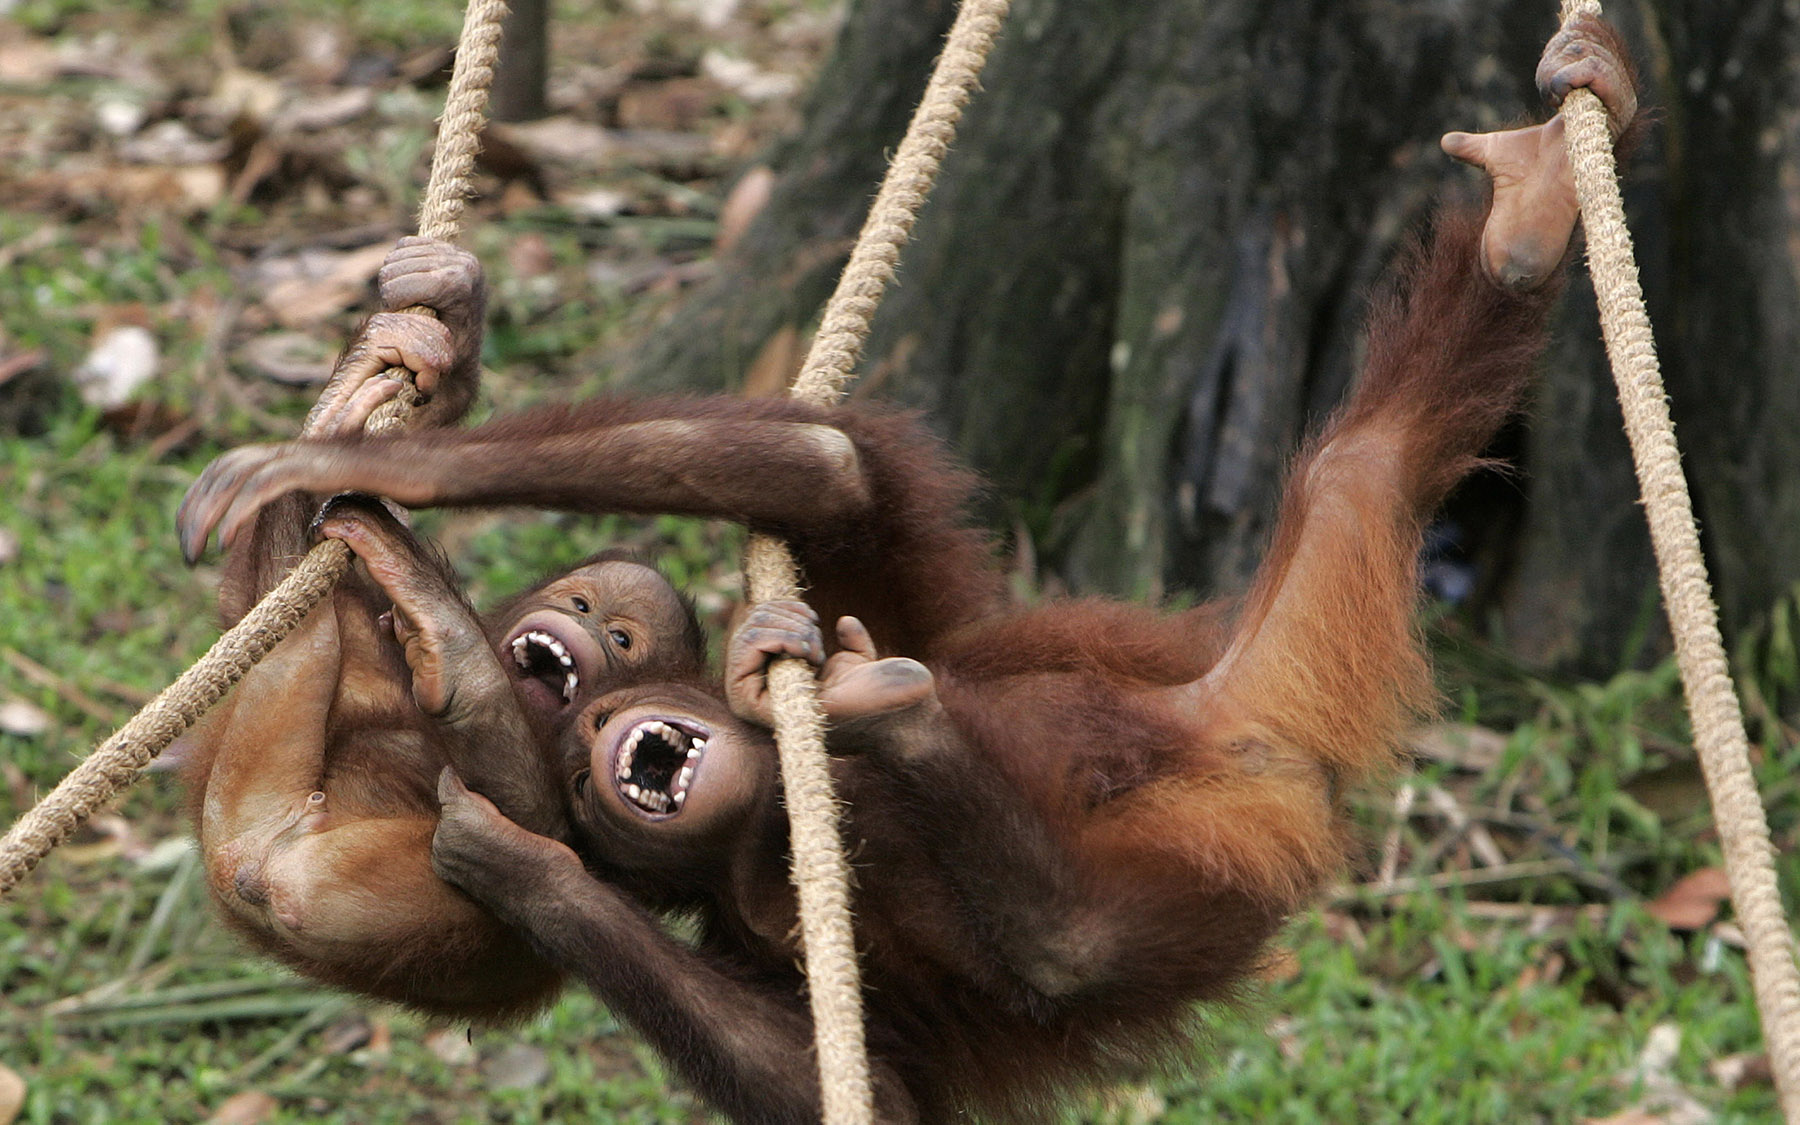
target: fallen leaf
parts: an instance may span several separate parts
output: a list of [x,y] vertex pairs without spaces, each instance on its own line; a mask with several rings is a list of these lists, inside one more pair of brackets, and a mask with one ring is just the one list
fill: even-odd
[[326,1055],[345,1055],[368,1044],[373,1036],[372,1025],[362,1012],[353,1012],[334,1023],[323,1032],[320,1042],[320,1050]]
[[9,1125],[16,1120],[22,1110],[27,1092],[27,1085],[23,1078],[10,1068],[0,1065],[0,1125]]
[[1679,880],[1647,907],[1650,914],[1675,930],[1695,930],[1704,928],[1716,919],[1723,903],[1730,898],[1730,884],[1723,868],[1710,867],[1695,871]]
[[620,130],[611,135],[617,159],[624,163],[642,165],[679,179],[691,178],[704,173],[713,154],[710,140],[705,134],[680,130],[646,129]]
[[31,38],[0,43],[0,83],[22,86],[32,86],[44,84],[57,77],[61,69],[59,54],[54,43],[47,39]]
[[1751,1085],[1764,1086],[1771,1085],[1773,1081],[1771,1060],[1766,1052],[1747,1052],[1726,1056],[1712,1061],[1708,1066],[1709,1074],[1723,1087],[1735,1091]]
[[223,160],[229,152],[229,141],[211,140],[197,136],[185,122],[171,119],[160,122],[122,144],[119,149],[120,156],[133,163],[164,166],[205,165]]
[[62,205],[81,204],[91,206],[98,200],[126,209],[163,210],[189,214],[207,210],[224,198],[226,187],[225,169],[216,164],[165,166],[116,165],[50,177],[38,184]]
[[1679,1052],[1682,1035],[1679,1025],[1667,1022],[1653,1026],[1634,1065],[1614,1077],[1615,1084],[1622,1088],[1643,1092],[1637,1105],[1610,1117],[1585,1119],[1584,1125],[1707,1125],[1714,1119],[1711,1111],[1680,1084],[1672,1073]]
[[208,98],[209,109],[224,120],[241,117],[260,124],[270,121],[286,101],[287,95],[280,82],[271,76],[237,67],[228,67],[220,73]]
[[1301,1038],[1297,1033],[1297,1024],[1293,1019],[1286,1017],[1276,1017],[1270,1021],[1265,1030],[1266,1036],[1274,1041],[1282,1054],[1290,1063],[1299,1063],[1304,1057],[1304,1046]]
[[542,1085],[550,1076],[550,1065],[547,1053],[542,1048],[522,1043],[514,1043],[482,1062],[481,1071],[490,1089],[530,1089]]
[[751,223],[769,202],[777,176],[767,165],[757,165],[746,172],[731,189],[720,210],[715,240],[718,251],[724,254],[735,246]]
[[611,133],[603,127],[564,116],[555,116],[532,122],[489,126],[484,138],[503,138],[535,161],[580,169],[596,169],[614,156],[616,149]]
[[288,130],[312,132],[336,128],[347,124],[375,109],[375,90],[365,87],[352,87],[336,92],[300,99],[284,107],[279,113],[271,127],[273,131]]
[[103,132],[117,138],[128,137],[138,132],[146,122],[148,115],[146,108],[140,101],[125,97],[111,96],[100,99],[94,107],[95,120]]
[[279,263],[265,263],[262,272],[266,278],[280,278],[267,286],[262,302],[281,325],[290,328],[300,328],[323,321],[363,302],[376,272],[390,250],[386,242],[347,252],[308,249]]
[[206,1121],[204,1125],[259,1125],[272,1119],[279,1109],[279,1102],[272,1096],[261,1091],[243,1091],[227,1099]]
[[621,94],[618,104],[618,121],[624,128],[634,129],[694,130],[714,109],[720,100],[719,86],[707,79],[679,78],[665,81],[633,85]]
[[[737,14],[743,0],[674,0],[668,5],[671,9],[688,17],[709,31],[719,31]],[[644,11],[643,0],[639,0],[639,9]]]
[[704,54],[700,64],[702,73],[719,85],[737,94],[748,102],[761,102],[790,97],[798,93],[802,83],[797,76],[767,70],[748,60],[734,57],[714,47]]
[[71,377],[78,388],[83,402],[91,406],[107,408],[123,405],[139,387],[156,375],[159,360],[159,350],[154,335],[139,325],[121,325],[108,331],[98,339]]
[[477,1053],[465,1030],[460,1028],[443,1028],[428,1033],[424,1038],[424,1045],[437,1058],[448,1066],[463,1067],[473,1064],[477,1058]]
[[36,737],[46,732],[52,724],[52,717],[41,708],[22,700],[11,699],[0,703],[0,732],[22,737]]
[[579,218],[594,220],[613,218],[626,212],[632,203],[632,196],[625,192],[613,189],[600,188],[558,196],[558,202]]
[[296,331],[278,331],[257,336],[245,343],[241,350],[242,359],[258,374],[280,383],[300,386],[321,384],[328,381],[337,355],[331,346],[311,335]]

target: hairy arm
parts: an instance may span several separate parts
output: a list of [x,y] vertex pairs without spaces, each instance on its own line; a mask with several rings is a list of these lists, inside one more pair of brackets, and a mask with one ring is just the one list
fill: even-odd
[[669,513],[726,518],[765,528],[788,530],[851,520],[869,503],[854,444],[842,431],[771,403],[679,400],[600,400],[576,409],[544,411],[460,433],[410,434],[374,441],[301,442],[240,448],[212,463],[190,491],[178,516],[184,552],[195,558],[215,525],[228,546],[260,508],[289,492],[369,491],[410,507],[524,505],[575,511]]
[[511,681],[488,642],[479,619],[461,595],[445,563],[433,555],[372,496],[340,496],[329,502],[316,523],[318,535],[343,541],[364,565],[371,580],[392,600],[391,622],[412,674],[412,694],[421,711],[436,722],[440,742],[455,769],[515,820],[539,834],[564,838],[568,830],[563,800],[517,700]]
[[[809,1020],[797,993],[750,982],[721,959],[692,950],[672,939],[646,910],[613,887],[590,876],[572,850],[519,828],[447,770],[440,781],[442,812],[432,851],[438,875],[467,893],[524,934],[546,959],[577,977],[644,1036],[705,1097],[734,1120],[771,1125],[818,1122],[820,1103]],[[910,1100],[891,1071],[877,1073],[878,1120],[893,1123],[917,1121]]]
[[[360,434],[371,413],[399,392],[400,381],[383,377],[391,367],[415,371],[419,388],[428,397],[414,426],[433,429],[456,423],[467,411],[477,391],[485,295],[478,263],[471,255],[444,244],[403,238],[384,264],[377,279],[384,310],[365,323],[346,348],[294,444],[303,448]],[[299,489],[259,511],[229,561],[222,584],[221,609],[228,623],[237,621],[255,601],[281,581],[311,545],[308,530],[317,497],[336,490]],[[432,307],[437,317],[392,311],[410,307]]]

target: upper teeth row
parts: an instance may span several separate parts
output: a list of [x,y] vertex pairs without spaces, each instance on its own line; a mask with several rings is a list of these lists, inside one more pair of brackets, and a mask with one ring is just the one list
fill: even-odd
[[672,746],[688,740],[687,762],[671,781],[671,793],[665,794],[628,783],[622,785],[622,791],[634,801],[653,806],[656,811],[666,811],[671,800],[677,809],[684,803],[694,775],[695,765],[706,749],[706,740],[696,737],[689,740],[684,731],[658,720],[652,720],[633,729],[622,746],[618,756],[615,775],[619,782],[626,783],[632,773],[636,750],[646,734],[653,734]]
[[529,647],[534,644],[546,649],[556,657],[565,670],[563,693],[565,701],[572,701],[579,685],[579,679],[574,659],[563,644],[554,636],[542,631],[532,630],[513,640],[512,647],[516,664],[522,668],[528,668],[530,664]]

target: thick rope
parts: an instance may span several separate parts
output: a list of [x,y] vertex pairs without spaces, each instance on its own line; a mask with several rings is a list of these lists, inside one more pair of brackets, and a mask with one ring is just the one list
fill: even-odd
[[[859,1125],[872,1121],[872,1100],[863,1030],[859,976],[850,911],[849,870],[843,851],[824,737],[825,726],[810,668],[800,661],[780,660],[770,670],[769,679],[791,837],[792,877],[797,889],[826,1125]],[[803,368],[790,393],[796,399],[826,406],[840,401],[868,334],[871,319],[933,183],[1008,10],[1010,0],[965,0],[824,315]],[[749,543],[745,566],[751,600],[756,602],[800,597],[795,565],[784,543],[757,535]]]
[[[352,552],[335,539],[317,545],[274,590],[217,641],[194,665],[81,763],[0,839],[0,896],[9,892],[53,849],[65,841],[89,817],[134,782],[151,760],[199,719],[319,603],[348,569]],[[420,234],[445,240],[456,237],[472,180],[473,167],[506,6],[503,0],[471,0],[456,58],[431,176],[421,204]],[[419,398],[416,391],[386,403],[364,427],[370,433],[383,433],[402,425]]]
[[[1794,941],[1779,895],[1770,832],[1751,769],[1748,739],[1730,674],[1641,289],[1618,182],[1606,109],[1595,94],[1578,88],[1562,106],[1606,347],[1610,358],[1638,474],[1699,757],[1717,821],[1737,920],[1745,935],[1755,994],[1786,1121],[1800,1124],[1800,980]],[[1598,0],[1564,0],[1562,21],[1601,15]]]

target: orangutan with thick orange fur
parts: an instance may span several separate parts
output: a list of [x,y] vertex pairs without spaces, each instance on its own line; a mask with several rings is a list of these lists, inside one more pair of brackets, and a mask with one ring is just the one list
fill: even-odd
[[[1344,788],[1392,766],[1402,734],[1434,694],[1413,623],[1421,526],[1519,403],[1541,344],[1576,215],[1555,123],[1446,146],[1492,172],[1498,195],[1487,217],[1446,210],[1373,307],[1365,372],[1349,401],[1295,464],[1269,554],[1243,603],[1172,614],[1092,599],[1012,610],[985,540],[962,522],[969,483],[913,421],[868,411],[742,400],[604,401],[451,431],[379,441],[334,440],[239,450],[211,466],[183,507],[183,544],[193,554],[216,526],[229,543],[259,508],[292,491],[372,490],[411,506],[529,504],[585,511],[678,512],[735,519],[789,539],[811,584],[810,603],[757,606],[728,651],[726,697],[690,678],[603,691],[560,716],[551,765],[570,806],[570,846],[506,819],[478,779],[445,771],[433,858],[437,872],[523,933],[543,959],[588,983],[721,1110],[746,1123],[817,1121],[819,1111],[772,745],[764,729],[767,657],[787,653],[818,663],[857,880],[857,920],[880,1120],[948,1122],[969,1112],[1026,1117],[1052,1089],[1175,1051],[1196,1001],[1228,997],[1258,963],[1272,934],[1346,863]],[[1591,87],[1623,124],[1636,110],[1627,65],[1611,29],[1590,22],[1553,41],[1540,74],[1549,91]],[[661,910],[696,916],[698,940],[682,944],[657,924]]]

